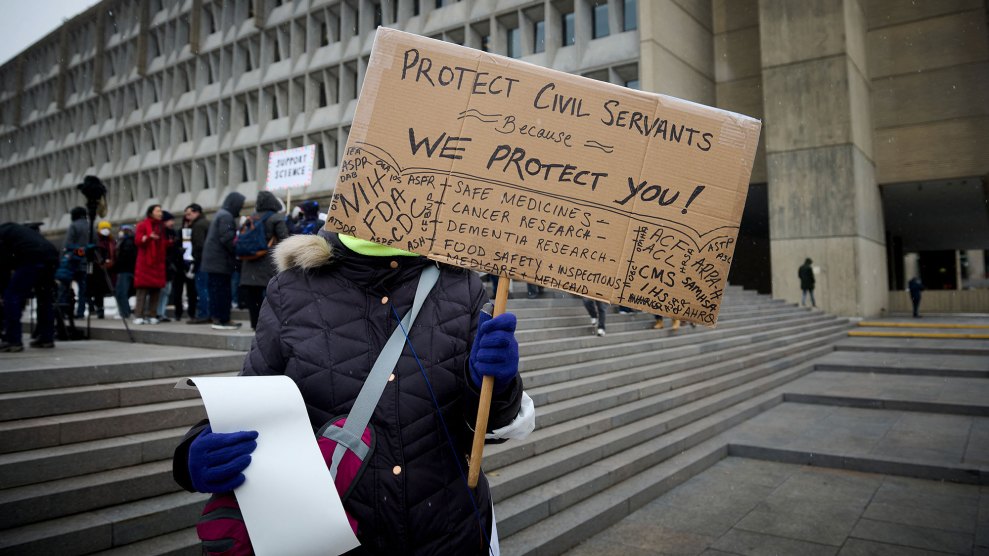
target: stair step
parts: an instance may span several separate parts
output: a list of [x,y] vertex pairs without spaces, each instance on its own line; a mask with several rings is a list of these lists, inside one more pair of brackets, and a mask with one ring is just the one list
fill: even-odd
[[188,527],[182,530],[104,551],[97,552],[94,556],[146,556],[150,555],[161,556],[202,556],[202,549],[199,537],[193,527]]
[[4,515],[3,528],[17,527],[46,520],[139,500],[150,497],[170,493],[179,490],[172,477],[172,466],[170,459],[140,465],[8,489],[0,492],[0,514]]
[[196,493],[179,492],[150,498],[139,501],[6,530],[0,537],[0,556],[8,556],[28,554],[57,554],[61,556],[75,556],[126,545],[187,528],[196,521],[208,496]]
[[200,399],[158,403],[134,407],[106,409],[68,415],[37,418],[0,423],[0,454],[60,445],[164,429],[193,424],[206,416]]
[[[130,407],[163,402],[199,398],[198,392],[192,389],[175,389],[176,378],[167,378],[135,382],[113,383],[101,385],[60,388],[45,390],[0,394],[0,421],[59,415],[119,407]],[[237,372],[232,371],[223,373],[197,376],[233,376]]]
[[244,353],[234,351],[141,345],[141,356],[135,356],[133,345],[118,342],[100,341],[62,343],[46,358],[31,357],[27,351],[22,358],[14,357],[5,358],[5,369],[0,372],[0,393],[8,393],[83,386],[187,376],[228,371],[239,371],[243,367]]
[[[629,355],[608,357],[596,360],[550,368],[524,372],[523,377],[526,387],[534,389],[542,386],[589,377],[605,372],[617,371],[649,364],[656,361],[657,352],[646,352]],[[786,344],[787,337],[774,330],[767,330],[748,335],[740,339],[726,339],[706,344],[695,344],[673,348],[669,351],[677,350],[678,355],[695,357],[698,362],[721,358],[720,349],[765,341]],[[835,320],[829,325],[822,325],[811,323],[788,328],[788,332],[795,334],[824,329],[829,326],[847,329],[847,325]]]
[[173,450],[188,430],[188,426],[90,441],[4,454],[0,454],[0,489],[4,489],[103,471],[171,458]]

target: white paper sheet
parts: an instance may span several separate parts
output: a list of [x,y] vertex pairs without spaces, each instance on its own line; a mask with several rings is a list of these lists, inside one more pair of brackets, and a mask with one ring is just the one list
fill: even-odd
[[235,491],[256,555],[261,556],[279,556],[290,554],[299,556],[341,554],[358,546],[330,474],[317,446],[302,398],[295,383],[284,375],[258,377],[203,377],[182,379],[176,388],[198,388],[206,408],[213,432],[259,431],[258,446],[252,456],[252,462],[244,472],[247,481]]

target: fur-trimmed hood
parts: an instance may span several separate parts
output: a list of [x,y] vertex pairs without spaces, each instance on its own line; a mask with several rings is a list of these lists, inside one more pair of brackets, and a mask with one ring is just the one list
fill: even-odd
[[333,251],[328,241],[320,235],[294,235],[282,241],[275,247],[274,256],[277,266],[278,272],[283,272],[290,269],[297,268],[304,270],[311,270],[324,265],[333,257]]

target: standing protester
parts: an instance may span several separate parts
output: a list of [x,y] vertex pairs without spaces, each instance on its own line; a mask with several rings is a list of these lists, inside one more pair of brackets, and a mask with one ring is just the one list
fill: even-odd
[[913,318],[920,318],[919,311],[919,307],[921,300],[922,292],[925,288],[922,283],[919,277],[915,276],[908,281],[908,287],[913,309]]
[[304,201],[298,208],[302,211],[299,219],[291,223],[291,233],[294,235],[302,234],[303,235],[314,235],[322,229],[326,222],[319,217],[319,203],[314,200]]
[[814,298],[815,278],[812,265],[812,259],[806,258],[803,265],[799,268],[798,272],[802,293],[801,302],[801,306],[805,306],[806,298],[809,293],[812,306],[816,308],[816,302]]
[[237,262],[234,252],[234,241],[236,237],[237,221],[245,199],[242,194],[234,192],[227,195],[220,210],[216,214],[210,225],[203,249],[203,269],[208,275],[208,292],[210,317],[213,321],[213,329],[234,330],[242,325],[231,321],[232,278]]
[[136,304],[134,324],[159,324],[155,315],[161,290],[166,284],[166,259],[168,242],[162,221],[163,213],[161,206],[156,204],[150,206],[146,211],[146,218],[139,223],[136,230],[135,240],[138,250],[135,272]]
[[[71,222],[67,232],[64,244],[64,251],[70,255],[72,274],[71,281],[77,283],[77,300],[75,318],[84,318],[87,301],[86,289],[87,285],[87,264],[85,250],[90,241],[90,224],[87,218],[87,210],[82,207],[74,207],[70,212]],[[71,297],[70,292],[64,290],[60,296],[60,302],[64,304],[70,302]],[[68,306],[65,310],[71,310]]]
[[197,302],[196,310],[194,315],[190,304],[190,318],[186,323],[191,324],[206,324],[211,322],[209,310],[208,283],[208,274],[202,270],[203,260],[203,250],[211,222],[206,218],[200,205],[194,203],[185,208],[185,217],[192,231],[191,237],[194,280]]
[[0,270],[6,278],[9,271],[9,277],[3,290],[4,330],[0,352],[23,352],[22,328],[21,319],[23,308],[33,287],[37,302],[38,338],[30,342],[31,347],[42,348],[54,348],[54,324],[53,301],[54,272],[59,260],[58,250],[37,231],[17,223],[0,223]]
[[[173,214],[167,211],[163,211],[162,222],[167,242],[165,261],[165,284],[161,292],[156,310],[156,314],[159,322],[168,322],[172,321],[167,315],[167,307],[171,299],[176,278],[183,275],[182,265],[181,242],[178,233],[175,229],[175,219]],[[182,311],[181,298],[175,306],[176,319],[180,320]]]
[[177,251],[176,262],[179,266],[179,271],[172,281],[172,289],[171,302],[175,309],[175,315],[176,321],[181,321],[183,313],[183,293],[187,296],[188,302],[187,307],[190,320],[195,318],[198,306],[198,293],[195,288],[195,276],[193,266],[191,239],[192,228],[188,219],[184,216],[182,220],[182,226],[179,232],[179,240],[176,244]]
[[112,224],[107,221],[101,221],[97,226],[96,249],[99,257],[93,261],[94,268],[92,273],[88,275],[87,292],[91,314],[94,310],[98,319],[103,319],[105,315],[104,306],[104,298],[113,293],[112,277],[110,272],[114,265],[116,258],[116,242],[112,235]]
[[[423,257],[351,236],[290,236],[275,251],[280,273],[269,283],[256,334],[240,375],[285,375],[297,383],[315,432],[351,411],[374,362],[393,333],[404,340],[403,354],[384,371],[392,373],[369,418],[375,441],[362,472],[355,477],[342,504],[355,524],[361,554],[487,554],[497,546],[490,489],[482,472],[475,490],[468,489],[465,478],[479,399],[479,387],[484,376],[493,376],[494,384],[487,438],[494,441],[525,437],[534,427],[535,411],[518,375],[518,344],[515,338],[516,317],[508,312],[493,318],[481,310],[488,298],[476,273],[435,263]],[[205,421],[191,430],[174,453],[173,473],[178,484],[191,491],[226,492],[240,485],[257,442],[266,442],[253,431],[214,433]],[[426,285],[432,277],[437,280],[422,302],[417,318],[403,335],[395,321],[409,312],[422,279]]]
[[[274,276],[276,270],[271,250],[262,256],[252,260],[243,260],[241,274],[241,288],[250,316],[251,329],[256,329],[262,303],[265,295],[265,289],[270,281]],[[282,206],[279,200],[271,193],[267,191],[260,191],[257,197],[254,216],[259,219],[268,215],[264,222],[265,236],[268,240],[274,239],[274,245],[289,237],[289,231],[285,219],[285,214],[281,212]]]
[[137,255],[137,249],[134,239],[134,227],[130,225],[121,225],[114,269],[116,273],[115,296],[117,304],[119,318],[125,319],[130,318],[132,312],[129,301],[134,284],[134,277]]

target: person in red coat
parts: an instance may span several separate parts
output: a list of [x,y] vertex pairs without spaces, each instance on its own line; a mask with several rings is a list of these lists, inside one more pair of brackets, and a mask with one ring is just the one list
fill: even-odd
[[138,251],[134,279],[134,286],[136,290],[136,304],[134,324],[157,324],[156,310],[160,293],[166,282],[166,265],[167,247],[170,242],[167,238],[162,220],[163,212],[161,206],[156,204],[149,207],[146,212],[146,218],[136,226],[135,241]]

